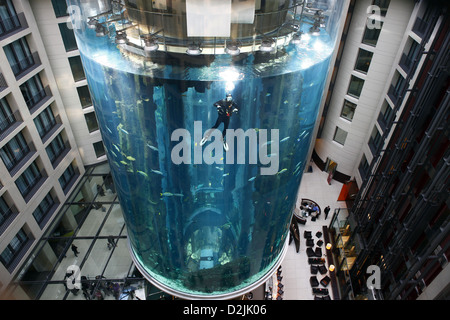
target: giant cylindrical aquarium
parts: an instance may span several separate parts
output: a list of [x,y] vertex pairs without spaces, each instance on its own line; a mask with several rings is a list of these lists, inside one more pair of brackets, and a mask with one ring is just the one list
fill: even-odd
[[164,291],[185,299],[226,299],[236,297],[264,283],[280,264],[286,251],[290,223],[307,157],[346,2],[342,0],[313,1],[277,0],[152,0],[68,0],[69,10],[98,122],[127,227],[130,252],[137,267],[149,281]]

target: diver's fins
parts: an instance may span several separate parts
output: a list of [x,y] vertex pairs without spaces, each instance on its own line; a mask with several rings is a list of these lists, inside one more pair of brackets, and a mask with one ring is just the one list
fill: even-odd
[[226,141],[224,139],[223,144],[224,150],[227,151],[229,150],[229,147]]
[[204,136],[200,142],[200,146],[202,146],[207,142],[208,138],[206,135],[205,138]]

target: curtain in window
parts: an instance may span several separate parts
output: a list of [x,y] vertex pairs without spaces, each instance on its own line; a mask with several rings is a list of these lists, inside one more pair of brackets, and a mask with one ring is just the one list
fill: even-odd
[[1,98],[3,99],[0,99],[0,132],[3,131],[8,128],[11,123],[15,121],[13,117],[12,112],[5,98]]
[[5,164],[8,169],[10,169],[27,154],[29,150],[23,135],[20,133],[14,137],[7,145],[0,150],[0,155]]
[[43,86],[41,81],[39,77],[35,76],[29,80],[23,85],[20,87],[25,100],[27,103],[28,107],[31,107],[37,104],[45,95],[43,91]]
[[0,1],[0,34],[7,32],[14,29],[21,26],[17,16],[16,12],[12,4],[11,0],[8,0],[4,1]]
[[6,202],[3,198],[4,197],[0,197],[0,225],[5,221],[9,214],[10,210]]
[[20,192],[24,195],[28,194],[29,189],[36,183],[36,181],[40,176],[39,170],[38,169],[35,163],[32,163],[17,180],[16,183],[17,187],[18,187]]
[[55,124],[55,119],[52,111],[50,107],[47,107],[34,121],[36,126],[39,133],[40,137],[43,137]]

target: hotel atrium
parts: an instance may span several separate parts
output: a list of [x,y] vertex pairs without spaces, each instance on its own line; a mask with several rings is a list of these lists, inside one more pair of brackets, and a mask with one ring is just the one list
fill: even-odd
[[450,296],[449,163],[449,5],[444,0],[94,0],[1,0],[0,13],[0,300],[447,300]]

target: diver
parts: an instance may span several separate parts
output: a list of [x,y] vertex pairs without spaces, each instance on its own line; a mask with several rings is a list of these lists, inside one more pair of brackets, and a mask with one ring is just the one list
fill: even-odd
[[216,122],[214,126],[205,133],[205,135],[199,144],[202,146],[205,144],[213,130],[217,129],[219,125],[223,122],[224,128],[222,132],[222,136],[223,146],[226,152],[228,149],[228,145],[225,139],[226,131],[229,125],[230,119],[233,113],[238,112],[238,108],[236,104],[233,100],[232,96],[229,92],[224,99],[217,101],[214,105],[217,109],[218,113],[218,117]]

